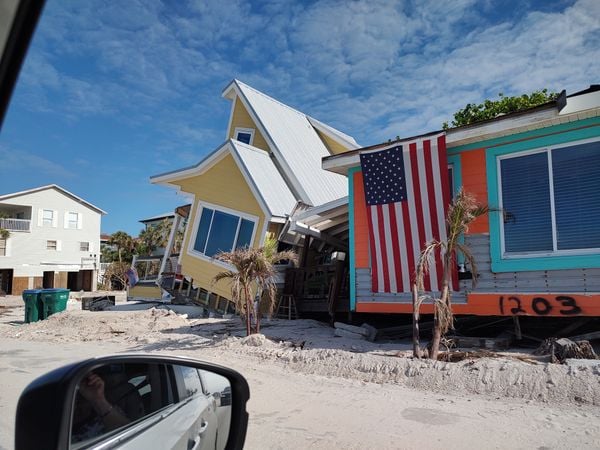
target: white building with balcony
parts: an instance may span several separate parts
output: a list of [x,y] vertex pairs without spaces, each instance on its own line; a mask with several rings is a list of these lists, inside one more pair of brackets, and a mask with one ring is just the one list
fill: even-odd
[[4,240],[0,235],[0,291],[7,294],[20,295],[24,289],[43,288],[65,288],[75,291],[91,291],[96,289],[97,271],[99,267],[101,218],[106,212],[77,196],[54,184],[0,196],[0,228],[7,230],[10,235]]

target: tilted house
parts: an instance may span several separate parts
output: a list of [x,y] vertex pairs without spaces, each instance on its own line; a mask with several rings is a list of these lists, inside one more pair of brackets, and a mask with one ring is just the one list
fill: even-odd
[[[461,187],[496,210],[474,222],[464,240],[471,247],[478,265],[479,275],[477,287],[472,290],[468,264],[462,267],[458,290],[452,295],[456,314],[556,316],[600,316],[600,148],[600,86],[595,86],[568,96],[564,93],[555,101],[525,111],[509,114],[471,125],[448,130],[445,136],[449,182],[454,193]],[[372,287],[373,255],[369,245],[369,229],[360,156],[382,147],[401,146],[413,138],[324,158],[323,168],[347,176],[349,185],[350,264],[350,306],[353,311],[379,313],[411,313],[412,306],[409,292],[391,293],[375,292]],[[431,312],[430,304],[423,304],[422,311]],[[409,279],[414,275],[401,273]]]
[[231,115],[226,131],[226,141],[196,165],[151,177],[152,183],[168,186],[193,196],[193,203],[180,258],[181,272],[208,295],[230,298],[230,290],[226,283],[212,285],[212,277],[227,266],[212,258],[220,251],[229,251],[242,246],[260,247],[268,235],[277,237],[287,219],[298,203],[316,206],[347,196],[347,182],[344,176],[321,169],[321,158],[359,148],[354,139],[262,93],[235,79],[224,90],[222,96],[231,101]]

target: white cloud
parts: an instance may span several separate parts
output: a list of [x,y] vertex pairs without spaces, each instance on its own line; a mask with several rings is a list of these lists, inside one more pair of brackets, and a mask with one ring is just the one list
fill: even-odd
[[[42,179],[51,180],[47,182],[60,184],[60,179],[70,178],[74,178],[74,173],[61,165],[51,160],[35,154],[19,149],[12,148],[5,145],[0,145],[0,167],[6,168],[10,168],[11,172],[16,173],[23,173],[28,175],[35,173]],[[43,181],[39,184],[45,184]]]
[[[100,114],[121,115],[124,121],[151,126],[167,137],[171,128],[173,137],[156,144],[162,148],[186,147],[185,142],[201,147],[204,140],[219,143],[227,122],[227,103],[219,98],[220,90],[234,76],[291,105],[356,136],[365,145],[400,134],[404,136],[439,128],[442,121],[468,102],[478,102],[497,93],[516,94],[546,87],[571,91],[587,87],[600,71],[600,3],[593,0],[582,0],[561,9],[543,4],[544,11],[516,4],[508,22],[498,18],[494,2],[458,1],[392,2],[384,0],[322,0],[293,3],[277,0],[257,4],[244,0],[221,2],[193,0],[166,5],[159,1],[133,1],[118,5],[100,2],[70,2],[50,1],[23,77],[25,87],[18,91],[32,108],[59,111],[71,118]],[[92,65],[81,67],[82,60]]]

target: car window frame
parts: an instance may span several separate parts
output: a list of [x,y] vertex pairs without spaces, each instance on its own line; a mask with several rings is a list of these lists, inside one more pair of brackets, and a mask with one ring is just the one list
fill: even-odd
[[[71,416],[68,440],[68,448],[71,450],[78,450],[88,448],[92,445],[96,450],[112,448],[117,444],[121,444],[138,436],[146,430],[168,417],[180,408],[183,404],[179,399],[179,394],[177,389],[173,389],[172,371],[168,371],[173,367],[169,367],[165,364],[158,364],[159,376],[160,385],[158,391],[162,401],[164,401],[165,393],[171,392],[172,402],[121,427],[89,439],[80,441],[76,443],[72,443],[73,414]],[[75,406],[76,396],[73,396],[72,412],[75,412]],[[167,402],[169,398],[167,394]]]

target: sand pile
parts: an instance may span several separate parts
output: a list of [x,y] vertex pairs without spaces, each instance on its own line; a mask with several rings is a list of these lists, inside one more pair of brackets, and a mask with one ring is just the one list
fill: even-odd
[[66,311],[52,315],[48,319],[41,321],[9,328],[5,327],[0,328],[0,336],[4,337],[31,340],[42,340],[57,342],[90,341],[120,341],[149,342],[158,338],[156,332],[167,331],[176,331],[181,328],[188,329],[190,324],[186,317],[166,309],[151,308],[147,310],[137,311],[125,311],[116,313],[108,311],[102,312],[93,312],[77,310]]
[[525,361],[508,356],[467,360],[456,363],[413,359],[404,352],[399,352],[365,350],[355,347],[348,350],[332,348],[315,348],[303,349],[288,341],[273,342],[260,334],[246,338],[230,337],[214,344],[232,353],[278,362],[292,371],[315,375],[340,377],[368,382],[401,384],[410,387],[436,392],[451,392],[459,394],[482,394],[497,397],[507,397],[547,402],[570,403],[600,405],[600,360],[569,360],[567,366],[532,360]]
[[334,336],[334,330],[322,323],[307,320],[287,321],[279,320],[265,321],[262,328],[263,334],[246,337],[244,325],[240,320],[204,319],[191,320],[170,310],[153,308],[147,310],[94,312],[75,310],[59,313],[43,321],[25,325],[4,322],[0,323],[0,337],[51,342],[70,342],[85,341],[120,343],[124,351],[136,351],[189,352],[188,356],[203,359],[244,361],[249,366],[260,365],[262,361],[274,364],[292,372],[385,384],[397,384],[428,391],[452,393],[461,395],[482,394],[496,398],[507,397],[547,402],[600,405],[600,360],[575,360],[564,366],[530,359],[525,361],[506,355],[495,358],[471,359],[456,363],[414,360],[410,356],[410,341],[374,343]]

